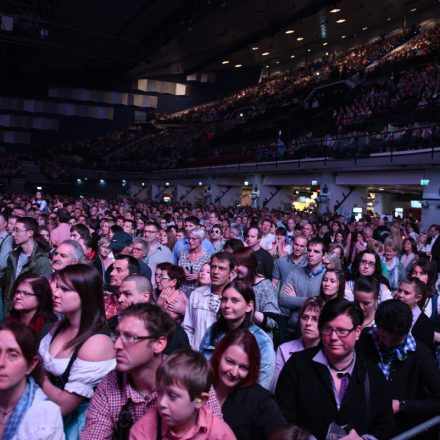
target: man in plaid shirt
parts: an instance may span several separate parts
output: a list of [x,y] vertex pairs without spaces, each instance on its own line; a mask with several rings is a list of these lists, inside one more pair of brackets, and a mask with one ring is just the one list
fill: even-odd
[[440,376],[430,349],[413,337],[410,331],[413,323],[413,316],[410,307],[397,299],[391,299],[381,303],[376,311],[375,318],[376,327],[364,331],[358,343],[357,349],[363,354],[365,358],[379,366],[388,382],[392,398],[392,405],[398,432],[405,431],[440,413]]
[[[127,423],[127,418],[133,424],[138,420],[151,408],[155,407],[157,403],[156,382],[156,372],[162,361],[164,351],[167,345],[167,340],[175,329],[175,323],[164,311],[157,306],[148,303],[132,305],[123,311],[117,330],[115,344],[117,366],[115,370],[109,373],[98,386],[86,412],[86,421],[81,436],[81,440],[111,440],[116,432],[120,432]],[[221,409],[214,393],[210,393],[210,398],[207,404],[217,416],[221,417]],[[121,409],[125,416],[122,424]]]

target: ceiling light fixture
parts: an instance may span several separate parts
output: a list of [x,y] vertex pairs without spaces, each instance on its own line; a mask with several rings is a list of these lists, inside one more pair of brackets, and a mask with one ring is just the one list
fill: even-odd
[[263,51],[262,56],[267,56],[271,53],[269,52],[264,52]]
[[229,60],[226,60],[222,61],[222,63],[223,65],[228,64],[231,62]]
[[361,29],[364,31],[368,29],[369,28],[366,26]]
[[290,56],[291,59],[295,58],[295,55],[294,54]]
[[325,42],[324,41],[323,46],[327,46],[328,44],[329,43]]
[[311,52],[311,49],[310,48],[306,51]]
[[253,51],[255,51],[259,49],[257,46],[255,46],[250,49]]
[[346,22],[346,19],[342,18],[340,19],[339,19],[335,22],[339,24]]
[[242,67],[242,64],[237,64],[236,63],[235,68],[239,68]]
[[280,64],[280,62],[278,61],[276,61],[276,64]]
[[297,41],[301,41],[305,38],[302,37],[299,37],[298,36]]
[[294,33],[294,30],[293,29],[289,29],[285,31],[285,34],[290,34]]
[[346,35],[342,35],[341,38],[344,39],[346,38]]
[[386,21],[389,21],[387,22],[391,21],[391,17],[388,17]]
[[417,8],[412,8],[410,12],[416,12],[417,10]]
[[335,8],[331,10],[330,9],[330,13],[337,13],[341,11],[341,9],[339,8]]

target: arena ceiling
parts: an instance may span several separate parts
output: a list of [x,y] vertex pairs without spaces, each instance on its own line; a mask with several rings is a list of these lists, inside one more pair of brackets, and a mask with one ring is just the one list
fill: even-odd
[[344,35],[347,41],[367,30],[379,29],[387,24],[403,25],[405,17],[429,11],[434,16],[439,16],[440,4],[438,0],[164,0],[128,0],[124,2],[112,0],[1,0],[0,55],[2,62],[0,73],[12,75],[21,74],[61,74],[65,72],[99,72],[114,76],[158,76],[193,73],[199,71],[217,71],[225,69],[283,63],[305,54],[309,50],[331,50],[332,45],[339,44]]

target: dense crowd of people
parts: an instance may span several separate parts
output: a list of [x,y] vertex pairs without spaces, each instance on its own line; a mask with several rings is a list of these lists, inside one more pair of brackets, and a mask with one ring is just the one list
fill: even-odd
[[[382,218],[372,213],[356,221],[334,213],[300,212],[235,207],[171,205],[127,199],[117,200],[45,196],[39,192],[32,197],[24,194],[0,195],[0,261],[2,300],[0,331],[0,436],[4,439],[272,439],[388,439],[440,413],[439,345],[440,341],[440,307],[437,275],[440,268],[440,225],[434,223],[425,232],[412,218]],[[422,438],[433,438],[436,431],[430,430]]]
[[[198,165],[204,157],[229,157],[222,152],[229,145],[222,145],[222,138],[240,127],[244,129],[256,119],[278,107],[285,108],[297,102],[301,102],[314,87],[365,73],[367,67],[373,65],[384,65],[433,53],[437,50],[440,40],[439,28],[424,30],[414,27],[401,34],[379,38],[372,42],[350,49],[345,53],[333,53],[274,78],[264,78],[257,85],[249,87],[211,104],[200,106],[193,110],[174,115],[157,115],[156,122],[168,124],[168,128],[155,134],[150,126],[121,132],[110,133],[103,137],[68,144],[52,150],[65,169],[73,165],[78,167],[118,169],[123,170],[144,170],[150,167],[154,169]],[[396,75],[387,81],[387,86],[394,85],[391,91],[379,82],[351,105],[335,111],[335,120],[338,126],[361,122],[378,112],[385,98],[380,92],[385,88],[387,93],[393,92],[402,101],[396,82],[401,77]],[[230,161],[245,159],[265,160],[272,155],[260,150],[273,150],[265,143],[256,142],[247,148],[247,154],[229,156]],[[312,109],[321,106],[316,97],[310,104]],[[291,153],[299,150],[292,145],[299,142],[294,139],[290,149]],[[414,73],[418,75],[418,70],[408,70],[406,78]],[[409,77],[408,82],[417,83],[417,78]],[[404,95],[408,95],[408,87],[405,80]],[[138,159],[147,156],[149,161]],[[422,96],[419,105],[424,102]]]

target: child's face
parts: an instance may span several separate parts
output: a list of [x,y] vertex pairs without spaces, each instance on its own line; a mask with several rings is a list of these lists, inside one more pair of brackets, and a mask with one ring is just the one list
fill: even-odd
[[162,418],[169,427],[174,427],[178,428],[191,422],[191,419],[196,420],[197,414],[197,410],[202,406],[201,399],[191,399],[187,390],[177,384],[169,386],[158,384],[158,403],[157,408]]

